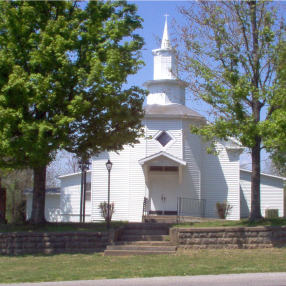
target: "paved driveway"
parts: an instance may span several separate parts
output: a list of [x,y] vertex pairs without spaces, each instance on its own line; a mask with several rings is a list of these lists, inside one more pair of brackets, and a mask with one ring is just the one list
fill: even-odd
[[0,286],[21,286],[90,286],[224,286],[228,285],[235,286],[286,286],[286,273],[258,273],[256,274],[241,274],[219,275],[215,275],[176,277],[166,277],[144,278],[120,279],[97,280],[91,281],[82,281],[60,282],[25,283],[17,284],[0,284]]

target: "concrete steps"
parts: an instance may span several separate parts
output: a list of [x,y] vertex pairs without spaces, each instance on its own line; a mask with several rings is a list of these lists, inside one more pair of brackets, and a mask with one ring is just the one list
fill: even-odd
[[177,216],[175,215],[149,215],[144,218],[144,222],[146,223],[150,223],[167,224],[173,224],[177,223]]
[[173,246],[173,244],[169,241],[118,241],[117,240],[116,245],[134,245],[155,246]]
[[170,238],[169,237],[168,235],[154,235],[136,234],[131,235],[127,234],[123,234],[120,239],[120,240],[125,241],[166,241]]
[[139,255],[159,255],[174,254],[177,252],[175,251],[160,251],[156,250],[152,251],[140,250],[105,250],[104,255],[109,256],[122,256]]
[[128,250],[151,251],[174,251],[176,250],[176,246],[167,245],[163,246],[155,245],[142,245],[130,244],[124,245],[124,244],[122,245],[111,245],[107,246],[107,250]]
[[112,245],[108,245],[103,255],[111,256],[115,256],[138,255],[145,255],[176,254],[176,246],[171,244],[169,240],[169,226],[166,224],[138,223],[130,223],[122,229],[117,241]]

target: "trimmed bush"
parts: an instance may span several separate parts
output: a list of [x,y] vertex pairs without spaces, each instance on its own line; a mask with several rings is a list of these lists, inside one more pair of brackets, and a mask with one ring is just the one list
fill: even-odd
[[265,212],[265,218],[269,219],[278,218],[279,216],[279,214],[278,209],[266,209]]

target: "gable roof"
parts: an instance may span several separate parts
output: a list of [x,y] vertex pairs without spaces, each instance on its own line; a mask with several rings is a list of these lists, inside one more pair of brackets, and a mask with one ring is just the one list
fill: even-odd
[[144,108],[145,110],[145,117],[167,117],[192,118],[201,120],[206,121],[206,119],[201,115],[195,111],[191,109],[190,109],[185,106],[181,104],[169,104],[165,105],[154,104],[150,105],[146,105]]
[[[284,177],[268,174],[264,173],[260,173],[261,176],[263,176],[279,179],[285,181],[286,181],[286,177]],[[243,172],[251,174],[253,172],[250,170],[244,169],[240,169],[241,172]]]
[[[50,194],[59,195],[60,193],[60,189],[59,187],[56,187],[52,188],[46,188],[45,192],[47,193],[45,194]],[[33,193],[33,189],[29,188],[29,189],[24,190],[24,194],[26,195],[31,194]]]
[[138,161],[140,165],[144,165],[146,163],[162,156],[171,160],[179,164],[180,165],[186,166],[186,161],[183,160],[178,158],[178,157],[171,155],[171,154],[164,151],[160,151],[162,152],[155,153],[142,159],[141,159]]
[[[81,170],[80,172],[72,173],[67,174],[58,176],[58,179],[68,178],[69,177],[76,176],[80,176],[81,174]],[[86,172],[87,174],[92,172],[91,171],[90,169],[88,170],[86,170]]]

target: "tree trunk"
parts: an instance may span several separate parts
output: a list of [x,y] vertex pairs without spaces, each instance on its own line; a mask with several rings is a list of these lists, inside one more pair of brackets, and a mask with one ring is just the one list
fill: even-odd
[[46,222],[45,217],[45,193],[46,173],[46,166],[43,167],[33,168],[34,173],[33,184],[33,193],[32,212],[30,222],[33,224],[42,224]]
[[252,164],[251,185],[251,211],[250,215],[249,220],[253,222],[262,219],[260,204],[260,159],[261,153],[260,155],[261,150],[260,146],[261,142],[261,138],[257,136],[256,138],[256,142],[255,146],[251,149]]
[[[257,126],[260,121],[260,114],[262,105],[257,98],[256,92],[258,92],[259,88],[259,77],[260,79],[259,70],[260,65],[259,58],[259,41],[258,37],[259,33],[257,26],[257,14],[256,16],[257,2],[255,1],[248,1],[251,11],[251,24],[252,30],[253,52],[253,68],[252,85],[254,89],[252,93],[252,109],[254,122]],[[256,134],[254,138],[255,143],[251,150],[252,163],[251,186],[251,211],[250,215],[249,220],[253,222],[261,219],[262,217],[260,207],[260,175],[261,153],[261,136]]]

